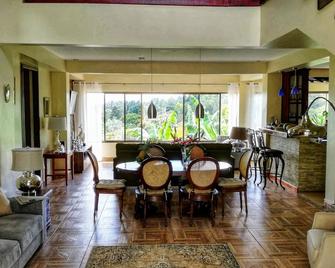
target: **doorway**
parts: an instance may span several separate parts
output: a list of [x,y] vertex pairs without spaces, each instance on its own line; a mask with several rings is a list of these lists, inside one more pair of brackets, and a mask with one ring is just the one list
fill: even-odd
[[36,68],[22,64],[21,65],[21,101],[22,135],[22,147],[40,147],[40,129],[39,106],[39,98],[38,75],[38,71]]

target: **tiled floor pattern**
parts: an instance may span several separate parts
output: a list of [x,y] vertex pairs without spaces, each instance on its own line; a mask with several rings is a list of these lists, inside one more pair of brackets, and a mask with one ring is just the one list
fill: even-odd
[[[212,244],[228,242],[241,267],[309,267],[306,252],[306,232],[311,226],[314,213],[322,209],[291,192],[284,191],[270,183],[265,191],[256,186],[250,180],[248,190],[248,200],[249,214],[240,211],[238,195],[230,194],[226,199],[225,218],[221,217],[221,205],[219,201],[219,210],[216,220],[216,224],[213,228],[206,217],[195,218],[193,226],[189,226],[189,220],[187,216],[179,220],[177,194],[174,195],[172,214],[168,227],[165,227],[163,218],[156,216],[148,218],[146,228],[142,228],[142,222],[133,217],[134,197],[132,189],[127,190],[125,198],[125,214],[121,223],[118,217],[118,205],[116,197],[112,195],[102,195],[100,199],[98,220],[94,224],[93,215],[94,195],[92,187],[92,169],[88,168],[83,174],[77,174],[67,187],[62,179],[48,183],[48,187],[54,190],[51,202],[52,216],[52,225],[49,231],[48,240],[32,259],[27,266],[36,268],[53,267],[84,267],[90,252],[91,247],[95,245],[114,245],[132,243],[155,244],[173,243],[184,244]],[[112,163],[100,163],[102,177],[112,177]]]

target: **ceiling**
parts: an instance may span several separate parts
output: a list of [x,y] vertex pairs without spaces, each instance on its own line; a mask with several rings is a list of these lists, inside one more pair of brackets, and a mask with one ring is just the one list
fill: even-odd
[[43,46],[47,49],[61,58],[68,60],[73,60],[124,61],[152,61],[177,61],[195,62],[199,61],[214,62],[244,62],[271,61],[297,51],[297,49],[281,49],[255,48],[203,49],[167,49],[159,48],[155,49],[139,48],[119,48],[97,47],[62,46]]
[[226,7],[235,6],[259,6],[265,2],[265,0],[24,0],[24,2],[29,3],[75,3],[104,4],[135,4],[158,5],[171,5],[192,6],[222,6]]

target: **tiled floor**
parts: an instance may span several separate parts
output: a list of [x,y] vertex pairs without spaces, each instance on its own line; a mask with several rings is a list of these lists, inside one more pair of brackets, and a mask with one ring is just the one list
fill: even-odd
[[[49,231],[48,240],[35,255],[27,267],[84,267],[90,252],[91,247],[95,245],[113,245],[131,243],[157,244],[166,243],[194,244],[209,243],[214,244],[228,242],[241,267],[309,267],[306,252],[306,232],[311,226],[314,213],[322,209],[299,197],[294,193],[284,191],[270,183],[265,191],[253,184],[251,179],[248,188],[248,198],[249,216],[240,211],[238,195],[230,195],[226,199],[226,213],[223,219],[220,209],[216,219],[216,224],[213,228],[206,217],[195,218],[194,225],[190,228],[188,216],[180,220],[177,212],[177,194],[174,195],[172,217],[168,227],[164,227],[164,220],[159,217],[148,218],[146,229],[142,227],[142,222],[133,218],[134,196],[131,188],[127,191],[125,199],[125,215],[121,223],[118,217],[118,205],[116,197],[111,195],[102,195],[100,199],[98,220],[94,224],[93,217],[93,208],[92,169],[88,168],[82,175],[78,174],[65,188],[64,180],[56,180],[49,183],[48,187],[54,190],[51,204],[52,208],[52,226]],[[102,177],[112,177],[112,163],[100,163]],[[219,201],[219,210],[222,205]]]

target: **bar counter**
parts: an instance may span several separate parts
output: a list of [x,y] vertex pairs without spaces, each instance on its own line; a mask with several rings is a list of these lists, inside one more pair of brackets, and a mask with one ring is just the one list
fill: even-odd
[[288,185],[300,192],[309,191],[325,191],[326,163],[326,144],[321,144],[313,142],[311,138],[304,136],[300,136],[291,138],[287,136],[286,132],[278,131],[264,128],[260,130],[266,133],[267,145],[271,148],[283,151],[283,157],[285,161],[285,167],[283,176],[283,180]]

